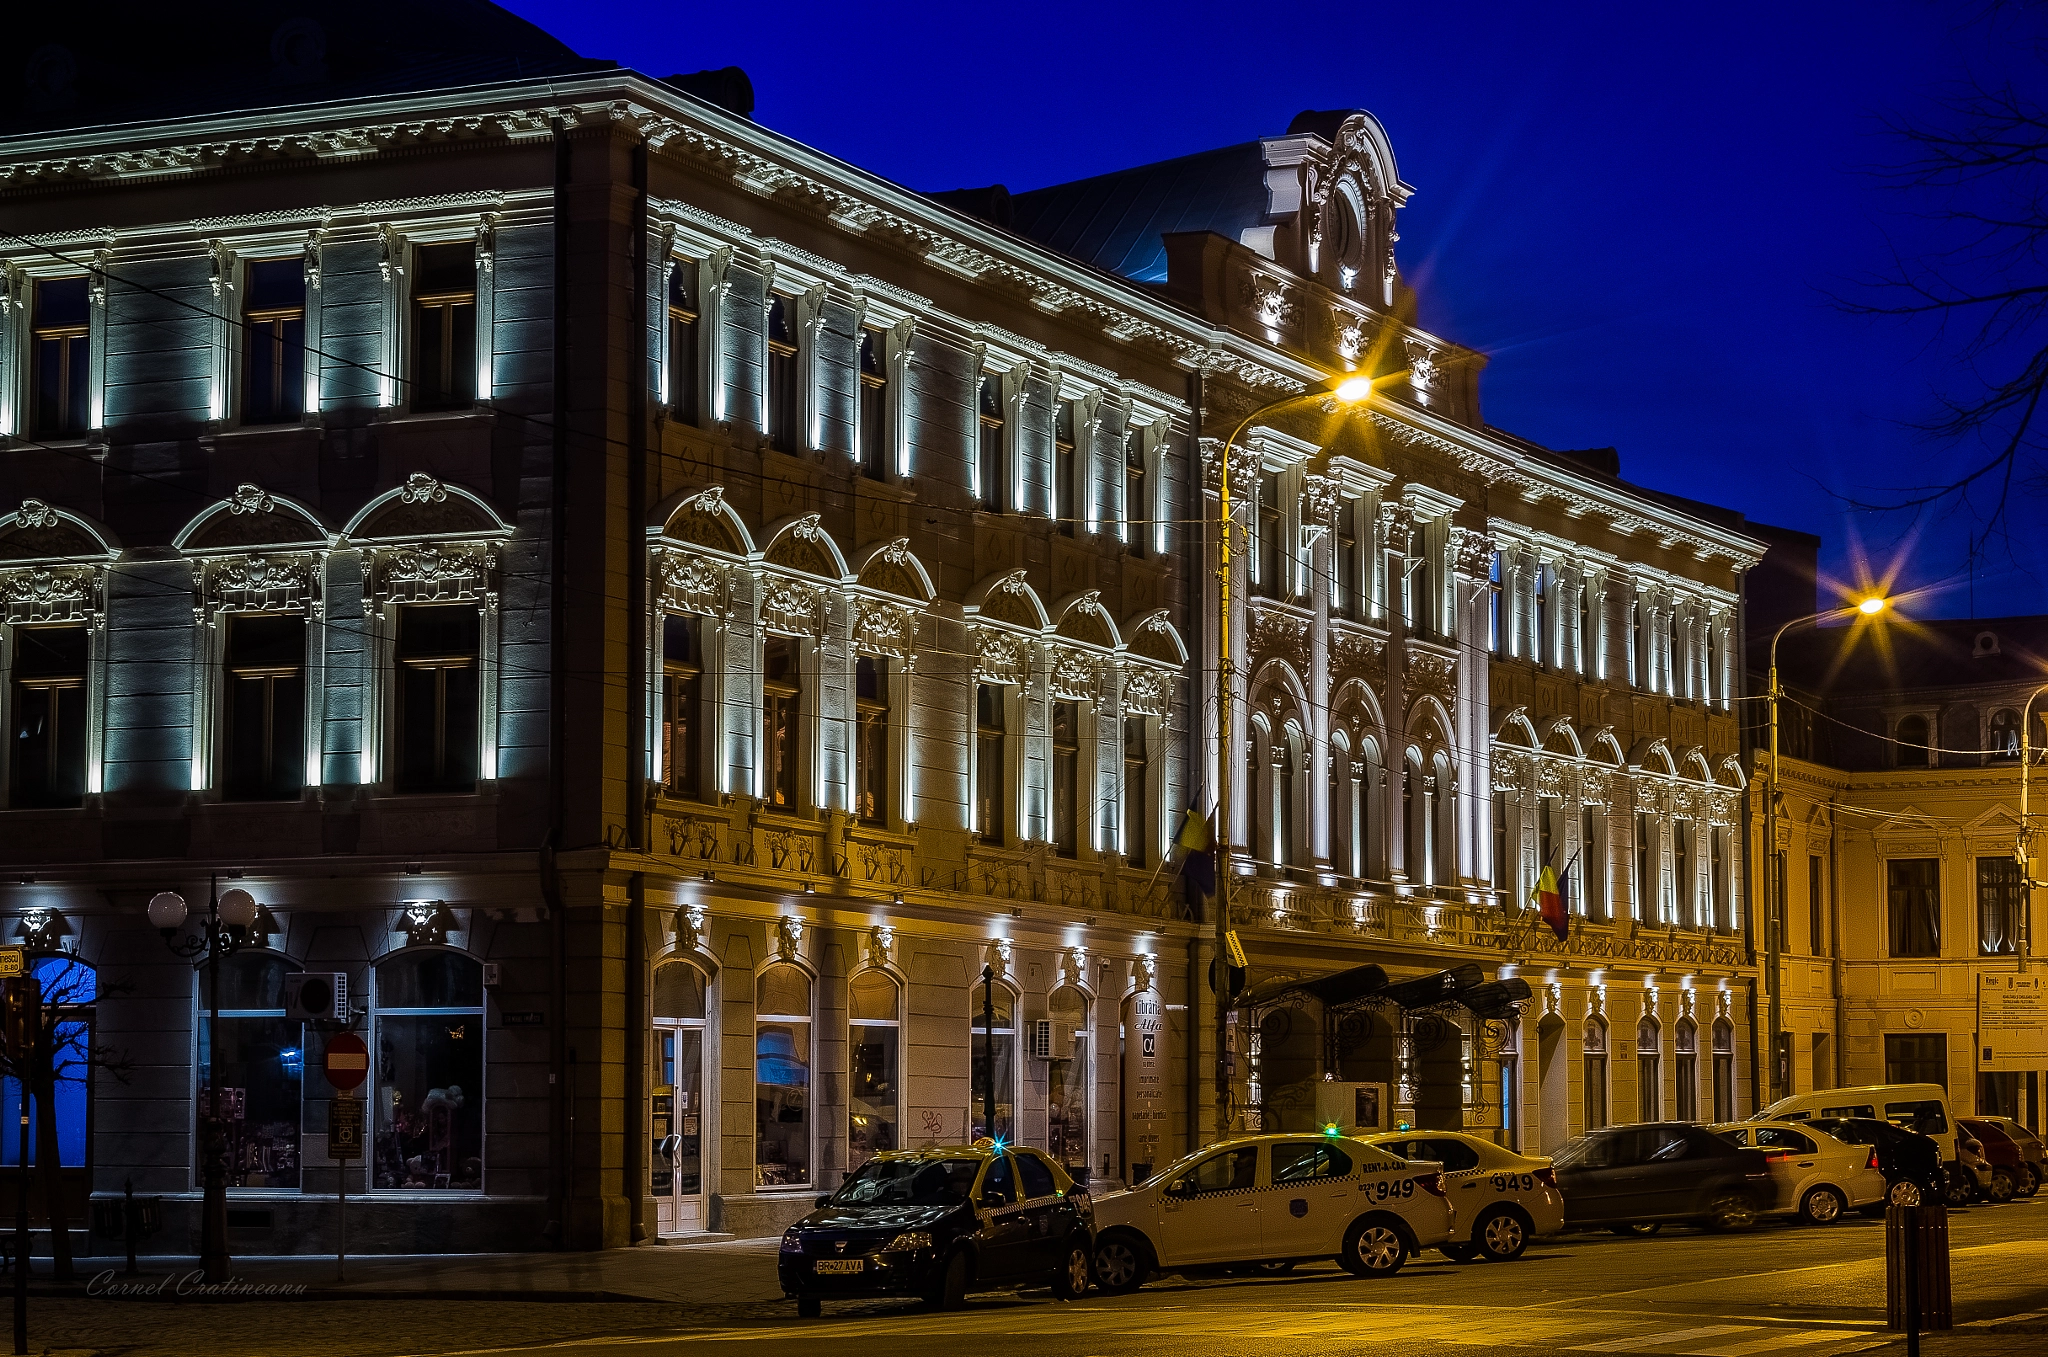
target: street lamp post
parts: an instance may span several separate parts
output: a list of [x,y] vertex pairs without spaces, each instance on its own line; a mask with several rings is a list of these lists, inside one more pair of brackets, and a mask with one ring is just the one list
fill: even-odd
[[191,913],[183,897],[172,891],[159,892],[148,903],[148,915],[175,956],[193,961],[194,970],[206,969],[208,984],[208,1101],[201,1136],[203,1186],[201,1254],[205,1280],[211,1284],[229,1281],[230,1262],[226,1241],[226,1138],[220,1105],[218,1014],[219,959],[240,949],[257,917],[258,905],[249,892],[236,886],[220,893],[216,877],[211,880],[207,912],[198,922],[198,933],[181,938],[176,935]]
[[1219,480],[1219,592],[1218,737],[1216,793],[1217,833],[1214,986],[1216,993],[1216,1133],[1220,1140],[1230,1132],[1230,1076],[1226,1049],[1228,1037],[1228,952],[1231,831],[1229,806],[1232,771],[1231,734],[1233,661],[1230,630],[1233,509],[1231,499],[1231,449],[1255,421],[1297,405],[1321,402],[1327,414],[1368,400],[1376,379],[1355,375],[1272,401],[1245,415],[1222,446]]
[[1793,628],[1845,616],[1878,617],[1889,605],[1889,600],[1873,594],[1852,606],[1826,610],[1787,621],[1775,631],[1770,645],[1767,692],[1768,720],[1768,749],[1765,839],[1766,898],[1765,902],[1767,1035],[1769,1105],[1783,1095],[1783,1073],[1780,1060],[1781,995],[1780,966],[1782,921],[1778,905],[1784,890],[1776,833],[1780,801],[1779,784],[1779,704],[1782,693],[1777,660],[1778,645],[1785,633]]
[[2020,825],[2015,854],[2022,878],[2022,905],[2017,944],[2018,969],[2023,972],[2027,969],[2030,957],[2032,896],[2035,889],[2048,883],[2034,880],[2031,875],[2033,855],[2031,851],[2032,832],[2029,823],[2029,786],[2032,758],[2030,736],[2033,703],[2048,689],[2048,685],[2042,685],[2031,693],[2023,710],[2021,724],[2021,771]]

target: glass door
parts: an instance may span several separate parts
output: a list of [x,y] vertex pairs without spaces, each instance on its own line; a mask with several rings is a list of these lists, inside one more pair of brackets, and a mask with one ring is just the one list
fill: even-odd
[[702,1132],[702,1023],[657,1020],[652,1033],[651,1049],[655,1065],[650,1106],[650,1194],[656,1202],[656,1230],[663,1236],[700,1232],[705,1228],[703,1207]]

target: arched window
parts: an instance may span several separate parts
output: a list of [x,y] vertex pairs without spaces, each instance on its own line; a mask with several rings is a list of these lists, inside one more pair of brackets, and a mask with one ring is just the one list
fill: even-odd
[[1379,747],[1375,740],[1362,740],[1363,775],[1360,786],[1360,814],[1359,851],[1363,874],[1382,881],[1387,875],[1385,836],[1385,772]]
[[1734,1029],[1727,1019],[1715,1019],[1712,1029],[1713,1092],[1713,1115],[1716,1124],[1735,1119]]
[[1675,1115],[1679,1121],[1698,1121],[1698,1077],[1696,1024],[1689,1018],[1681,1018],[1675,1028],[1675,1065],[1676,1087]]
[[1607,1124],[1607,1081],[1608,1077],[1606,1027],[1603,1020],[1596,1016],[1588,1018],[1583,1030],[1583,1083],[1584,1131],[1598,1130]]
[[[969,1097],[969,1140],[990,1136],[1010,1142],[1014,1137],[1014,1112],[1017,1083],[1016,1040],[1013,992],[1000,981],[993,986],[993,1028],[985,1022],[985,993],[979,979],[968,988],[971,1057]],[[995,1125],[992,1133],[984,1113],[992,1080],[995,1106]]]
[[798,965],[779,961],[764,968],[756,979],[755,1031],[756,1185],[761,1188],[801,1187],[811,1183],[812,978]]
[[849,984],[849,1035],[850,1069],[848,1168],[857,1167],[872,1155],[900,1148],[901,987],[889,972],[868,968],[855,975]]
[[376,1154],[373,1183],[378,1188],[483,1190],[484,1042],[482,966],[463,953],[433,947],[398,952],[378,965],[375,974]]
[[1661,1068],[1660,1064],[1661,1034],[1656,1020],[1646,1015],[1639,1023],[1637,1031],[1637,1071],[1639,1120],[1646,1122],[1659,1120],[1661,1116]]
[[1272,861],[1272,798],[1270,784],[1270,745],[1264,720],[1256,720],[1250,724],[1245,745],[1246,764],[1244,782],[1246,812],[1244,818],[1250,857],[1254,863],[1264,864]]
[[1897,767],[1929,767],[1929,724],[1925,717],[1916,715],[1903,718],[1897,724],[1894,747]]
[[1049,996],[1047,1011],[1051,1029],[1050,1058],[1047,1065],[1048,1136],[1046,1149],[1079,1181],[1086,1182],[1089,1170],[1089,1112],[1090,1094],[1089,1005],[1086,995],[1073,985],[1063,985]]
[[1305,763],[1300,746],[1299,729],[1290,724],[1285,727],[1276,743],[1276,758],[1273,771],[1274,817],[1275,828],[1274,861],[1284,869],[1305,864],[1307,858],[1300,852],[1299,829],[1305,819],[1299,804],[1305,790]]
[[1432,868],[1431,883],[1437,885],[1451,885],[1457,882],[1455,786],[1448,757],[1441,751],[1434,755],[1431,780],[1432,794],[1431,836],[1432,840]]
[[704,1054],[708,980],[697,966],[685,960],[670,960],[658,965],[653,974],[651,1014],[653,1071],[650,1130],[650,1192],[657,1202],[657,1234],[680,1234],[702,1229],[702,1151],[705,1115]]
[[[29,1163],[37,1164],[46,1134],[55,1140],[61,1179],[67,1191],[82,1202],[91,1189],[90,1111],[94,1082],[93,1060],[97,975],[93,967],[65,953],[31,958],[27,967],[38,982],[45,1020],[54,1018],[50,1049],[51,1099],[35,1099],[29,1135]],[[10,1078],[0,1088],[0,1102],[5,1118],[0,1131],[0,1164],[19,1165],[19,1084]],[[292,1144],[297,1140],[297,1100],[292,1105]]]
[[2002,709],[1994,713],[1990,721],[1988,746],[1994,760],[2018,760],[2021,754],[2021,723],[2018,714],[2010,709]]
[[1359,877],[1364,873],[1357,862],[1355,849],[1357,829],[1356,806],[1357,789],[1353,761],[1346,736],[1339,732],[1333,734],[1329,750],[1327,812],[1329,828],[1329,858],[1332,870],[1341,877]]

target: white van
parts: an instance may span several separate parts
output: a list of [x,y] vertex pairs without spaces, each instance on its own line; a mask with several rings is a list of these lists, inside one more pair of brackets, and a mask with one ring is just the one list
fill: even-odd
[[1945,1087],[1933,1084],[1903,1084],[1830,1089],[1787,1097],[1752,1115],[1747,1121],[1797,1121],[1817,1117],[1854,1117],[1882,1119],[1904,1129],[1929,1136],[1938,1143],[1945,1164],[1957,1160],[1956,1133]]

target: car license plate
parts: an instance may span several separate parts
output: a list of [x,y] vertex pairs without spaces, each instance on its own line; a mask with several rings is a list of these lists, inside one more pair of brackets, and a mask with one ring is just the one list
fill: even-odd
[[864,1270],[864,1259],[820,1259],[815,1261],[814,1267],[817,1274],[858,1274]]

